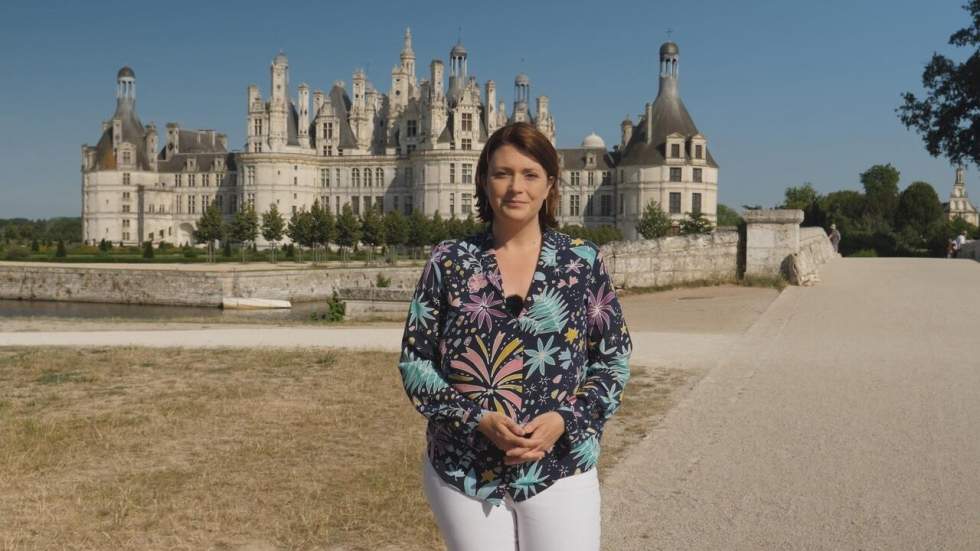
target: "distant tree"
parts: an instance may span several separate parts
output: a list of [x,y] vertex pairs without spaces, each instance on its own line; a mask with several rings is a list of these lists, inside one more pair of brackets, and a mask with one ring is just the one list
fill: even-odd
[[285,221],[280,213],[276,204],[272,203],[269,210],[262,215],[261,232],[264,239],[268,242],[272,244],[272,262],[277,263],[276,255],[279,241],[281,241],[284,235],[285,225]]
[[646,239],[653,239],[666,236],[670,233],[671,227],[671,222],[669,217],[662,209],[657,201],[651,200],[647,204],[641,217],[636,226],[637,232]]
[[[310,212],[312,239],[314,249],[322,246],[325,259],[327,249],[329,245],[336,237],[336,221],[327,204],[322,206],[316,199]],[[314,252],[314,262],[318,261]]]
[[900,194],[897,220],[899,229],[910,228],[921,236],[925,236],[928,230],[937,222],[941,222],[944,214],[943,209],[937,194],[932,186],[925,182],[918,181],[912,183]]
[[822,218],[819,208],[819,202],[820,196],[810,183],[808,182],[799,187],[790,187],[785,190],[785,196],[784,201],[780,208],[787,209],[798,209],[804,211],[804,217],[803,226],[811,226],[818,225],[822,222]]
[[40,247],[37,239],[33,238],[31,241],[31,246],[30,248],[33,253],[39,252]]
[[241,262],[246,263],[246,252],[248,243],[252,242],[256,239],[258,232],[258,219],[253,205],[249,202],[245,207],[236,213],[230,226],[230,238],[240,243],[241,255]]
[[900,172],[890,164],[872,166],[866,171],[860,174],[860,180],[865,190],[865,214],[889,225],[893,224],[898,205],[898,185],[900,178]]
[[65,258],[67,255],[65,244],[63,240],[59,239],[57,243],[56,258]]
[[396,209],[384,215],[385,242],[390,246],[398,246],[406,243],[408,232],[408,222]]
[[419,248],[426,246],[429,242],[429,222],[423,214],[419,210],[414,210],[408,218],[408,227],[407,244],[412,247]]
[[212,202],[210,206],[204,211],[198,220],[193,234],[196,241],[208,244],[207,245],[208,262],[214,262],[214,241],[220,239],[224,239],[224,225],[222,216],[215,202]]
[[384,222],[377,208],[367,208],[361,218],[362,242],[372,247],[376,247],[385,244],[385,229]]
[[302,263],[302,247],[312,242],[313,229],[312,228],[312,218],[309,212],[304,210],[297,211],[293,214],[287,227],[286,234],[292,241],[294,246],[298,246],[298,260]]
[[980,0],[971,0],[963,7],[969,12],[971,20],[969,26],[959,30],[950,36],[948,43],[952,46],[969,48],[964,54],[962,64],[935,52],[922,74],[922,85],[928,94],[922,101],[909,91],[902,95],[904,104],[896,109],[900,119],[905,126],[921,135],[928,151],[933,156],[945,156],[954,164],[969,162],[980,167],[980,79]]
[[718,226],[739,226],[743,221],[742,217],[733,209],[723,204],[718,204],[716,213],[717,223]]
[[680,233],[686,235],[711,233],[712,227],[710,220],[701,212],[696,213],[687,213],[687,218],[680,223]]
[[465,229],[465,222],[453,216],[445,222],[447,237],[453,239],[461,239],[466,237]]
[[100,240],[99,246],[99,250],[103,252],[107,252],[111,250],[112,248],[112,243],[104,238]]
[[343,247],[350,248],[356,245],[359,241],[361,237],[361,229],[359,219],[354,215],[350,204],[345,204],[341,213],[337,218],[336,224],[337,228],[337,244]]
[[145,241],[144,244],[142,256],[145,259],[150,259],[154,258],[154,252],[153,245],[151,241]]
[[484,231],[486,226],[483,222],[477,221],[474,217],[472,213],[469,213],[464,221],[464,234],[467,236],[474,235],[480,233]]
[[445,240],[448,236],[448,233],[445,222],[437,210],[429,222],[429,227],[428,244],[434,245]]

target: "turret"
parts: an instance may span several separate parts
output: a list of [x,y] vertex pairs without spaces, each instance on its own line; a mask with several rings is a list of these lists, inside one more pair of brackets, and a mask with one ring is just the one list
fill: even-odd
[[404,38],[403,47],[400,55],[400,59],[403,70],[408,74],[410,82],[414,87],[415,83],[415,55],[412,46],[412,37],[410,28],[406,28]]
[[297,105],[298,115],[297,133],[298,141],[300,146],[306,148],[310,148],[309,131],[309,87],[304,83],[298,87]]
[[432,100],[434,104],[437,99],[443,98],[444,84],[444,63],[440,60],[433,60],[430,64],[430,84],[432,92]]
[[146,141],[145,150],[146,158],[148,159],[151,170],[156,171],[157,167],[157,160],[158,138],[156,126],[152,123],[151,123],[146,126]]
[[270,67],[270,78],[271,82],[270,91],[269,126],[269,144],[273,151],[279,151],[285,146],[287,138],[288,92],[288,61],[284,53],[280,52],[273,61]]
[[659,90],[658,95],[668,95],[672,96],[677,94],[677,86],[679,63],[679,47],[673,42],[665,42],[660,49],[660,67]]

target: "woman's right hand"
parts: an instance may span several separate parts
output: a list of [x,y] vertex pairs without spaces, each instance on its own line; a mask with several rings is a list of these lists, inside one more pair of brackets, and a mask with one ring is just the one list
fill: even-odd
[[524,437],[525,433],[524,429],[511,418],[496,412],[488,412],[483,415],[478,425],[477,429],[493,443],[496,447],[505,452],[511,449],[520,447],[529,448],[534,447],[529,439]]

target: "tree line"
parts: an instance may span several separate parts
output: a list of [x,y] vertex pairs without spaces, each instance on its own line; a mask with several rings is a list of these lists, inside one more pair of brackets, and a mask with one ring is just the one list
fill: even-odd
[[804,213],[804,226],[818,226],[826,228],[835,223],[842,236],[840,250],[843,255],[908,256],[945,256],[948,241],[964,231],[970,239],[978,237],[978,228],[960,218],[948,219],[938,194],[930,183],[916,180],[899,192],[900,171],[890,164],[877,164],[858,175],[864,191],[842,190],[822,195],[809,183],[786,189],[781,208],[801,209]]

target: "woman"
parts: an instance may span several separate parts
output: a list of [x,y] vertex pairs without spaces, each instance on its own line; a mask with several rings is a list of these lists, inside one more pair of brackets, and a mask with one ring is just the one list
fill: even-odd
[[595,468],[604,424],[617,408],[629,374],[630,341],[620,306],[596,245],[553,231],[558,199],[559,160],[549,140],[528,123],[516,123],[501,128],[490,137],[481,154],[475,175],[479,217],[490,226],[484,234],[435,246],[409,307],[400,368],[406,391],[416,408],[428,418],[427,451],[423,476],[425,493],[450,551],[470,551],[518,549],[522,551],[599,550],[599,486]]

